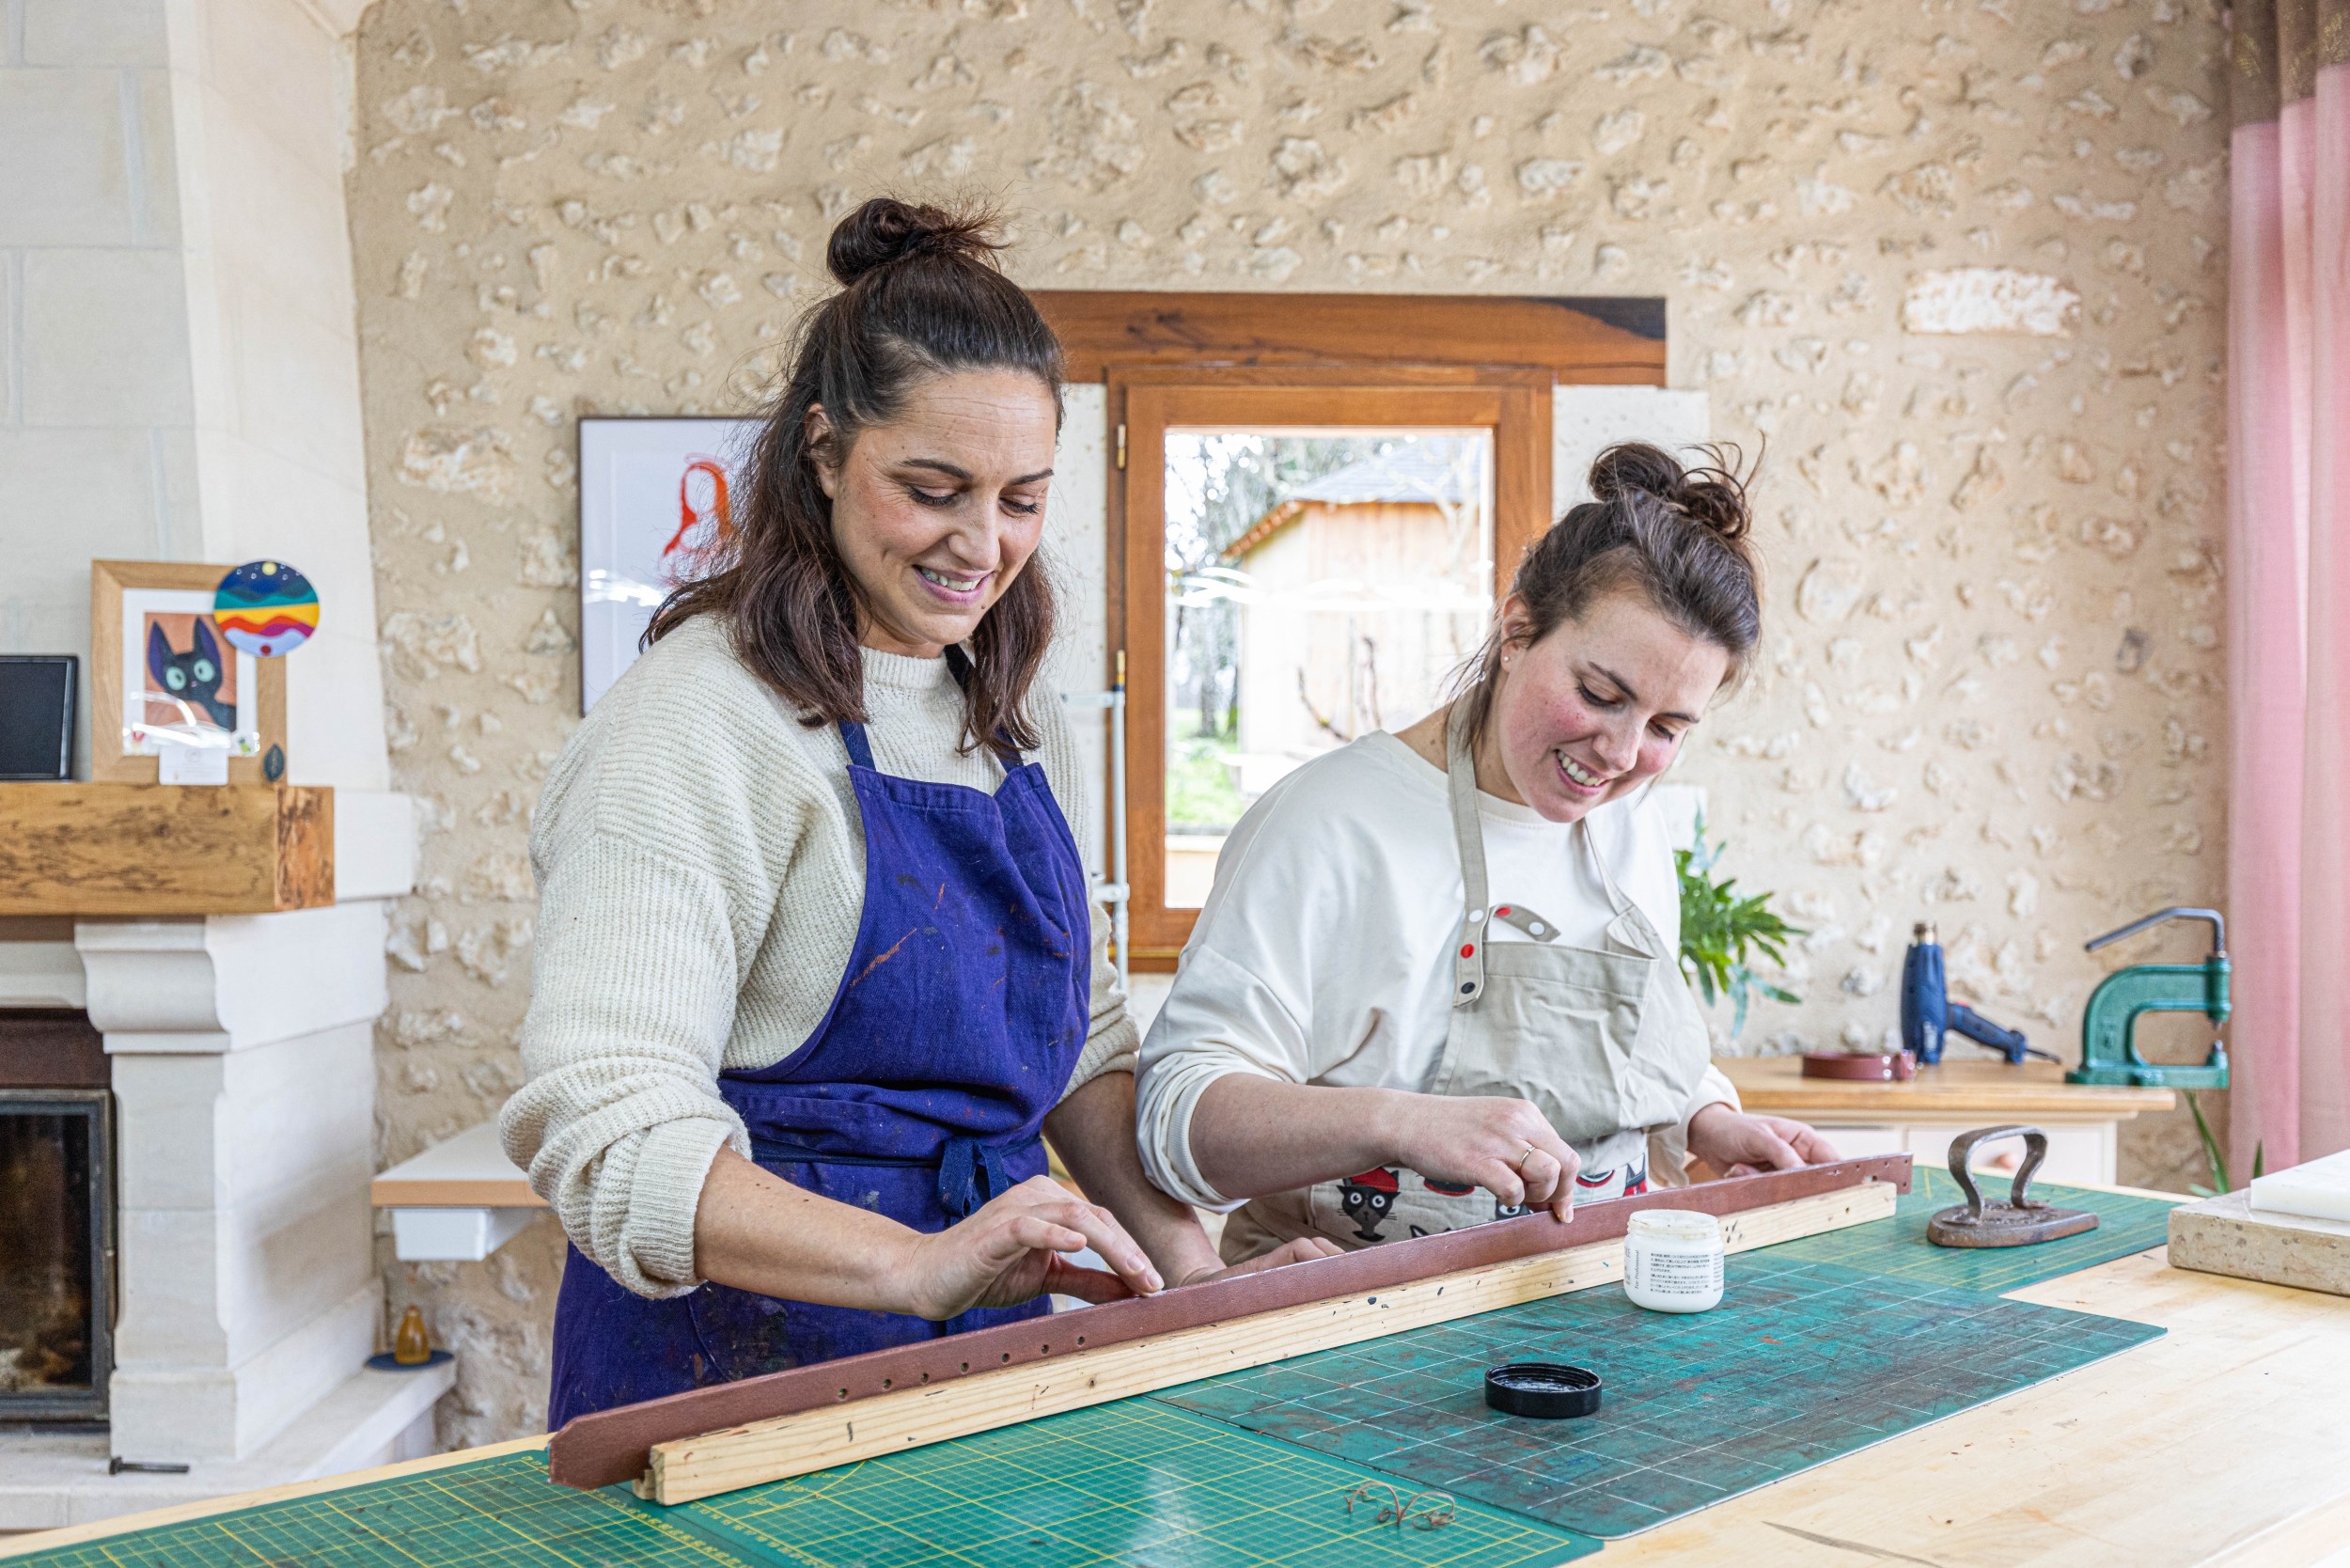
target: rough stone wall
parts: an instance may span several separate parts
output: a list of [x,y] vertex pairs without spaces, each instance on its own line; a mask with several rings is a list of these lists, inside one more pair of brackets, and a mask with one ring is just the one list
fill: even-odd
[[[821,293],[828,221],[876,191],[995,193],[1014,206],[1023,281],[1064,287],[1668,293],[1674,384],[1711,391],[1716,431],[1771,453],[1757,494],[1772,624],[1754,683],[1706,725],[1689,760],[1747,887],[1776,889],[1810,931],[1794,958],[1800,1009],[1763,1008],[1745,1046],[1875,1040],[1888,1027],[1908,921],[1938,917],[1955,977],[1990,1010],[2066,1046],[2097,968],[2079,940],[2163,902],[2214,901],[2221,890],[2220,386],[2225,225],[2220,24],[2213,0],[1617,0],[1562,10],[1512,0],[382,0],[358,39],[352,218],[364,337],[368,444],[395,771],[430,810],[423,889],[399,916],[380,1059],[384,1161],[489,1117],[513,1084],[535,912],[524,840],[537,789],[575,721],[574,416],[739,410],[795,314]],[[545,1222],[487,1264],[392,1270],[394,1305],[418,1298],[465,1356],[451,1443],[533,1430],[540,1417],[559,1239]],[[2123,1179],[2176,1184],[2195,1168],[2177,1119],[2128,1130]]]

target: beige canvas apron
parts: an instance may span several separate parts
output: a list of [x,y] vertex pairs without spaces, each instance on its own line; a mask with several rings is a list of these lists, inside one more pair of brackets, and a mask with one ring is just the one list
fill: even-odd
[[[1584,1197],[1614,1197],[1629,1177],[1644,1174],[1649,1134],[1676,1127],[1711,1060],[1707,1030],[1673,954],[1648,917],[1619,891],[1584,823],[1574,826],[1615,913],[1598,949],[1558,943],[1556,925],[1520,904],[1492,908],[1473,767],[1458,705],[1448,738],[1449,802],[1467,903],[1455,951],[1453,1008],[1433,1090],[1447,1095],[1515,1097],[1534,1105],[1581,1159]],[[1301,1234],[1319,1233],[1349,1247],[1471,1226],[1515,1214],[1481,1189],[1428,1183],[1410,1169],[1391,1168],[1253,1200],[1229,1219],[1221,1248],[1227,1261],[1243,1260]],[[1531,938],[1488,945],[1491,922],[1497,917]]]

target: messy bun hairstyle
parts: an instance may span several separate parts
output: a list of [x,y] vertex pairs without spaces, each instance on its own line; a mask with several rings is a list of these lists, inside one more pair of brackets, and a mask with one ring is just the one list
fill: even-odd
[[[998,270],[995,215],[875,198],[840,220],[827,243],[827,266],[841,288],[801,322],[787,381],[769,409],[734,496],[730,534],[714,547],[704,574],[676,590],[657,611],[645,640],[656,641],[701,612],[725,614],[738,656],[814,727],[866,719],[858,636],[858,588],[834,546],[830,500],[819,480],[819,467],[836,468],[863,430],[900,417],[910,391],[928,377],[968,369],[1011,369],[1033,375],[1061,406],[1062,347],[1028,295]],[[1025,701],[1051,638],[1055,608],[1050,580],[1033,558],[988,610],[969,638],[970,678],[964,682],[966,750],[999,735],[1023,750],[1041,741]],[[829,437],[811,442],[807,416],[820,405],[830,424]]]
[[1613,591],[1633,588],[1683,631],[1728,651],[1731,682],[1736,682],[1759,639],[1761,627],[1757,565],[1748,540],[1752,525],[1735,447],[1701,447],[1704,463],[1689,468],[1653,444],[1626,443],[1607,447],[1593,461],[1587,482],[1595,499],[1572,508],[1528,550],[1514,576],[1512,592],[1523,609],[1515,619],[1499,616],[1455,697],[1466,707],[1471,737],[1481,737],[1506,650],[1538,643],[1562,621],[1579,619],[1592,603]]

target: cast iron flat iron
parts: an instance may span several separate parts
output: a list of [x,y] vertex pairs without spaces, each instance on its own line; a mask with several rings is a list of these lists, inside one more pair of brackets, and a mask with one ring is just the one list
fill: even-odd
[[[1928,1222],[1927,1239],[1935,1245],[1952,1247],[1998,1247],[2032,1245],[2096,1229],[2099,1218],[2092,1213],[2051,1206],[2029,1199],[2029,1181],[2047,1154],[2047,1138],[2038,1127],[2008,1125],[1978,1129],[1963,1134],[1950,1144],[1948,1168],[1966,1197],[1966,1202],[1936,1212]],[[1971,1155],[1980,1144],[2009,1137],[2021,1137],[2027,1152],[2013,1181],[2009,1200],[1984,1200],[1968,1167]]]

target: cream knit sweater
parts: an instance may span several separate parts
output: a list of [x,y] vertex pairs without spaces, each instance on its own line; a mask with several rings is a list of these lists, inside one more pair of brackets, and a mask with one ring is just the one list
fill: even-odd
[[[694,1218],[706,1171],[722,1142],[749,1156],[747,1135],[716,1087],[720,1070],[767,1068],[800,1047],[826,1014],[850,956],[861,915],[866,846],[838,729],[806,727],[734,656],[722,622],[701,616],[655,645],[599,700],[550,775],[535,821],[530,852],[541,897],[532,998],[521,1038],[527,1081],[500,1114],[502,1142],[581,1251],[633,1292],[657,1298],[695,1289]],[[993,791],[1003,776],[989,752],[958,755],[963,698],[945,663],[864,651],[870,743],[883,773]],[[1137,1039],[1104,952],[1107,925],[1094,909],[1091,1027],[1071,1090],[1106,1070],[1131,1070]],[[1082,848],[1090,838],[1086,787],[1060,704],[1042,691],[1031,698],[1043,738],[1039,760]]]

